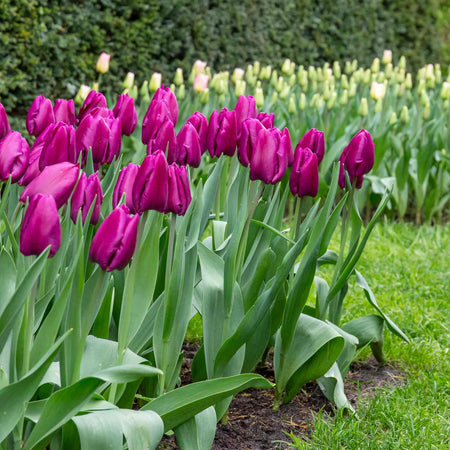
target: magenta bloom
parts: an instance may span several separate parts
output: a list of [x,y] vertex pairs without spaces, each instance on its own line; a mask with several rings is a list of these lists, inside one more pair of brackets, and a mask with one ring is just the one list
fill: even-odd
[[255,119],[248,119],[243,122],[242,127],[241,135],[238,141],[238,158],[242,165],[246,167],[248,166],[251,160],[253,152],[257,144],[258,134],[261,129],[265,128],[259,120]]
[[257,116],[257,110],[255,101],[254,97],[250,95],[246,97],[246,96],[241,95],[238,100],[234,110],[235,110],[236,114],[237,135],[238,139],[240,137],[242,125],[245,120],[250,118],[254,120]]
[[162,151],[158,151],[146,157],[140,167],[135,180],[133,188],[133,204],[137,211],[141,213],[147,210],[156,210],[163,213],[166,209],[168,194],[168,163]]
[[168,168],[168,197],[165,212],[167,213],[172,212],[178,215],[184,215],[191,201],[191,196],[186,167],[184,166],[179,167],[177,164],[171,164]]
[[309,148],[312,152],[316,154],[319,165],[324,157],[325,147],[324,134],[323,132],[313,128],[308,131],[300,140],[296,148]]
[[62,162],[66,162],[77,163],[77,154],[75,146],[75,129],[74,127],[63,122],[57,122],[59,123],[49,125],[48,129],[45,130],[45,140],[43,144],[39,162],[39,170],[42,171],[44,167]]
[[94,109],[98,107],[107,108],[107,103],[106,99],[104,95],[94,90],[91,90],[82,105],[77,116],[77,122],[80,123],[84,117],[90,113]]
[[114,116],[121,120],[122,128],[122,134],[129,136],[133,133],[137,125],[137,114],[134,103],[134,99],[127,94],[121,94],[118,98],[117,102],[113,110]]
[[101,269],[109,272],[115,270],[122,270],[128,265],[133,255],[136,244],[139,215],[130,216],[128,208],[124,205],[120,205],[111,212],[100,225],[91,243],[89,253],[89,260],[100,265]]
[[22,176],[27,168],[29,157],[29,147],[26,139],[22,137],[20,133],[16,131],[10,131],[4,138],[0,140],[0,180],[5,181],[11,176],[11,182],[14,183],[18,181]]
[[267,184],[274,184],[282,179],[286,171],[287,167],[290,144],[288,137],[276,128],[268,129],[263,128],[258,133],[256,146],[253,151],[250,163],[250,176],[251,180],[261,180]]
[[194,112],[187,120],[187,122],[191,123],[195,128],[197,132],[200,139],[201,149],[202,155],[206,151],[207,147],[208,126],[208,122],[206,118],[202,113],[198,112]]
[[65,124],[75,126],[75,106],[73,100],[57,99],[53,109],[56,122],[64,122]]
[[197,167],[200,165],[202,153],[200,138],[194,126],[191,122],[186,122],[181,129],[177,136],[177,157],[175,162],[180,165],[189,165],[193,167]]
[[2,104],[0,102],[0,139],[3,139],[11,130],[9,122],[7,116],[6,112]]
[[236,114],[235,110],[229,111],[226,107],[220,111],[220,113],[215,110],[211,115],[209,123],[207,143],[209,152],[212,157],[215,156],[219,157],[220,155],[224,154],[228,156],[233,156],[236,150],[237,138],[237,133]]
[[345,148],[339,160],[340,162],[339,185],[341,188],[345,188],[345,176],[344,169],[348,172],[352,185],[356,180],[356,188],[359,189],[362,187],[363,177],[366,174],[373,168],[374,162],[374,143],[369,133],[364,129],[356,134]]
[[84,223],[92,204],[95,199],[95,203],[90,221],[91,224],[97,224],[100,218],[100,211],[103,198],[103,192],[97,172],[87,177],[84,171],[82,172],[72,196],[71,201],[71,218],[74,223],[76,223],[78,212],[80,209],[82,212],[82,222]]
[[294,160],[294,156],[290,134],[288,128],[282,128],[284,129],[281,131],[282,137],[283,135],[286,139],[286,149],[288,160],[288,167],[292,167],[292,165]]
[[137,212],[133,202],[133,189],[134,183],[138,173],[140,166],[130,163],[121,169],[118,179],[113,192],[113,196],[112,200],[113,208],[116,208],[119,203],[121,199],[123,194],[125,194],[125,204],[133,214]]
[[26,128],[30,134],[37,137],[42,132],[43,132],[48,125],[55,122],[55,118],[51,101],[42,95],[38,95],[34,100],[27,114],[26,123]]
[[55,199],[57,207],[59,208],[67,202],[77,182],[79,171],[78,165],[67,162],[64,162],[45,167],[41,173],[25,188],[20,197],[20,201],[25,203],[27,198],[37,194],[52,195]]
[[156,129],[154,134],[149,141],[147,145],[147,153],[148,155],[160,150],[167,154],[167,159],[169,163],[175,162],[177,159],[177,141],[174,126],[172,122],[169,117],[165,116],[160,124]]
[[309,196],[314,197],[317,195],[319,186],[318,161],[317,155],[308,148],[302,148],[298,146],[295,151],[294,160],[290,177],[289,182],[290,189],[293,195],[297,195],[298,197]]
[[273,128],[274,126],[274,114],[272,113],[260,112],[257,116],[256,118],[266,127],[264,128]]
[[21,253],[27,256],[32,255],[39,255],[50,245],[49,257],[52,257],[59,249],[61,242],[61,229],[58,211],[54,198],[50,195],[37,194],[31,197],[26,211],[24,217],[20,232],[20,249]]

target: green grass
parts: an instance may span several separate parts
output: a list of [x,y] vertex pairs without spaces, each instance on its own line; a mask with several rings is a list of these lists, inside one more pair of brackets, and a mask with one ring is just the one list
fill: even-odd
[[[408,224],[379,224],[373,232],[358,266],[376,295],[378,303],[412,340],[408,345],[386,330],[384,349],[388,362],[400,366],[406,373],[407,383],[399,388],[380,390],[374,398],[359,401],[358,417],[338,414],[334,417],[319,416],[315,419],[311,437],[305,441],[297,438],[295,446],[299,448],[326,449],[445,449],[450,447],[450,226],[437,227],[423,226],[418,228]],[[366,301],[362,290],[351,282],[342,322],[374,312]]]

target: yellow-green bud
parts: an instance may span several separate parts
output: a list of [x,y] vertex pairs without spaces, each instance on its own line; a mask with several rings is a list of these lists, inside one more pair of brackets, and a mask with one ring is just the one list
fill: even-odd
[[233,83],[236,83],[237,80],[242,80],[245,74],[245,72],[243,69],[239,68],[235,68],[232,75],[232,79]]
[[424,107],[423,112],[423,119],[427,120],[429,118],[430,114],[430,105],[428,104]]
[[385,68],[385,76],[388,80],[389,79],[392,77],[393,71],[393,67],[392,63],[388,63]]
[[382,110],[382,100],[381,98],[376,101],[375,107],[374,109],[375,113],[380,113]]
[[290,87],[288,84],[284,83],[282,90],[279,93],[280,100],[281,99],[285,99],[289,96],[290,92]]
[[328,81],[325,81],[323,85],[323,92],[322,94],[324,101],[328,101],[328,98],[329,100],[331,94],[330,90],[330,86]]
[[371,68],[372,73],[376,73],[379,72],[380,68],[380,61],[378,57],[377,57],[375,58],[374,59]]
[[308,76],[311,81],[317,80],[317,76],[316,69],[315,70],[314,66],[309,66],[308,69]]
[[385,74],[384,72],[379,72],[376,77],[376,81],[379,83],[383,83],[386,79]]
[[440,66],[441,65],[437,64],[435,66],[435,80],[437,84],[440,84],[442,80],[442,75],[441,71]]
[[407,106],[403,106],[403,107],[400,114],[400,121],[405,124],[407,124],[408,123],[410,119],[409,116],[409,112]]
[[99,55],[99,57],[96,64],[96,68],[97,72],[104,74],[104,73],[108,72],[109,68],[109,64],[111,56],[107,53],[103,52]]
[[260,63],[259,61],[255,61],[253,65],[253,73],[255,77],[257,77],[260,71],[261,65],[260,67]]
[[308,88],[308,76],[307,71],[303,70],[299,82],[302,89],[306,91]]
[[223,93],[221,93],[218,98],[218,101],[220,105],[223,105],[224,104],[226,99],[226,95]]
[[255,100],[255,103],[258,108],[263,106],[264,102],[264,97],[263,90],[261,87],[257,87],[255,90],[254,96]]
[[134,83],[135,75],[133,72],[128,72],[122,84],[123,88],[129,90],[131,89]]
[[367,69],[364,73],[363,79],[363,83],[365,84],[369,84],[371,81],[371,73],[370,69]]
[[356,71],[358,67],[358,63],[357,59],[354,59],[352,62],[352,71],[354,72]]
[[344,72],[348,75],[350,75],[352,72],[352,65],[350,61],[345,61]]
[[378,83],[374,81],[371,85],[370,94],[372,99],[377,101],[383,99],[385,96],[386,91],[386,87],[384,83]]
[[450,82],[445,81],[442,85],[441,91],[440,95],[443,100],[447,100],[450,99]]
[[383,65],[384,64],[386,65],[392,62],[392,51],[390,50],[384,50],[382,58]]
[[278,98],[278,94],[277,91],[273,91],[271,98],[271,103],[274,104],[276,103]]
[[91,88],[87,85],[81,85],[78,92],[75,97],[75,102],[78,104],[82,104],[88,95],[91,90]]
[[282,76],[280,76],[277,81],[275,88],[278,91],[276,92],[281,92],[285,86],[284,79]]
[[138,96],[138,89],[136,85],[134,85],[128,90],[128,94],[135,100],[137,100]]
[[253,71],[253,67],[252,65],[248,65],[247,68],[245,75],[245,78],[248,83],[248,80],[253,78],[254,76]]
[[410,89],[412,89],[412,80],[411,73],[407,73],[405,81],[405,88]]
[[161,73],[155,72],[152,75],[151,80],[150,78],[149,88],[151,92],[155,92],[160,86],[161,88],[161,77],[162,79]]
[[169,87],[170,90],[174,93],[175,93],[176,88],[174,83],[172,83]]
[[405,91],[405,84],[403,83],[399,85],[398,96],[400,97],[404,95]]
[[290,75],[291,71],[291,63],[290,59],[285,59],[282,66],[281,71],[285,74]]
[[261,68],[260,73],[259,75],[261,80],[266,80],[270,79],[271,75],[272,69],[270,65],[269,65]]
[[349,84],[348,83],[348,78],[346,74],[343,74],[341,77],[341,85],[343,89],[348,89]]
[[299,109],[303,111],[305,109],[306,105],[306,97],[304,93],[303,92],[300,94],[299,105]]
[[421,102],[424,107],[430,103],[429,98],[429,97],[426,91],[424,89],[421,94],[420,96]]
[[323,78],[325,81],[329,81],[333,78],[333,74],[332,69],[328,68],[325,70],[324,68],[323,73]]
[[318,96],[316,100],[315,106],[317,110],[323,108],[325,102],[320,94],[318,94]]
[[388,121],[390,125],[393,125],[397,123],[397,116],[396,112],[392,111],[390,114],[389,119]]
[[333,91],[327,103],[327,107],[328,109],[332,109],[334,106],[336,102],[337,98],[337,92],[335,91]]
[[316,92],[318,89],[318,84],[317,80],[312,80],[312,91]]
[[273,70],[271,75],[270,84],[275,88],[277,86],[278,80],[278,75],[276,70]]
[[291,87],[295,85],[296,81],[296,75],[294,74],[292,74],[289,79],[289,84]]
[[347,89],[344,89],[341,96],[339,103],[342,106],[347,104],[348,102],[348,93]]
[[336,79],[341,77],[341,69],[340,65],[338,61],[334,61],[333,66],[333,73]]
[[405,79],[405,69],[401,68],[400,68],[397,74],[396,79],[398,83],[403,83]]
[[176,86],[180,86],[184,81],[183,75],[183,71],[181,68],[177,68],[176,71],[174,79],[174,83]]
[[183,100],[185,97],[186,93],[185,89],[185,85],[183,84],[182,84],[178,87],[177,96],[178,100]]
[[235,86],[235,94],[237,98],[242,95],[245,95],[246,86],[246,82],[243,80],[237,80]]
[[368,115],[368,106],[367,99],[364,97],[362,98],[360,103],[358,112],[360,116],[364,117]]
[[356,89],[357,87],[356,83],[352,80],[350,80],[349,88],[348,93],[348,97],[351,98],[355,97],[356,93]]
[[427,87],[431,88],[432,89],[436,88],[435,87],[435,78],[434,73],[431,77],[427,78]]
[[207,104],[209,101],[209,89],[206,89],[200,92],[200,100],[202,104]]
[[296,114],[297,112],[297,110],[295,100],[295,95],[293,94],[291,94],[289,98],[288,111],[291,114]]
[[398,67],[404,70],[406,69],[406,60],[405,56],[402,55],[399,60]]
[[324,77],[323,75],[323,71],[321,67],[317,67],[319,68],[316,68],[316,79],[319,81],[323,81]]
[[320,96],[320,94],[316,93],[312,96],[312,97],[309,104],[310,107],[314,107],[316,104],[317,100]]
[[150,96],[148,86],[148,82],[146,79],[141,86],[140,90],[140,94],[143,100],[143,101],[148,102],[150,101]]
[[96,81],[91,84],[92,90],[99,91],[99,82]]
[[426,83],[424,79],[420,79],[419,81],[419,85],[418,86],[417,91],[419,95],[424,91],[425,91],[426,87]]

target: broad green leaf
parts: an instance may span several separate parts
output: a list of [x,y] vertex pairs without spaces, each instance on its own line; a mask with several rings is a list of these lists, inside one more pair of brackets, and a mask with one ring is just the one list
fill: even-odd
[[0,315],[2,313],[14,293],[16,284],[16,270],[14,262],[8,252],[3,248],[0,251],[0,287],[1,285],[0,294]]
[[213,443],[216,431],[216,425],[217,419],[215,409],[211,406],[188,420],[174,429],[178,445],[181,450],[208,450],[212,448]]
[[343,379],[337,363],[334,363],[328,371],[321,377],[317,379],[317,382],[322,391],[327,398],[336,405],[338,409],[342,409],[346,408],[353,412],[353,408],[347,398],[345,392]]

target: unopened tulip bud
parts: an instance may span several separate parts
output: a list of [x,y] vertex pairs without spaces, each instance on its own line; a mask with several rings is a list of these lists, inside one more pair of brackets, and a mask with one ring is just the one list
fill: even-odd
[[284,89],[285,85],[284,78],[281,76],[280,76],[277,81],[277,82],[275,86],[276,91],[279,93]]
[[154,72],[151,77],[149,84],[150,93],[151,92],[156,92],[157,89],[161,87],[162,77],[161,73],[155,72]]
[[347,89],[344,89],[340,98],[339,103],[342,106],[347,104],[348,102],[348,93]]
[[404,124],[408,124],[410,119],[409,114],[409,112],[407,106],[403,106],[403,107],[400,114],[400,121]]
[[367,69],[364,73],[363,78],[362,80],[364,84],[369,84],[371,81],[371,73],[370,69]]
[[320,164],[324,156],[325,150],[325,145],[324,134],[323,132],[313,128],[306,132],[304,136],[300,140],[296,147],[295,153],[300,148],[309,148],[317,157],[318,164]]
[[270,66],[265,66],[261,68],[260,72],[259,77],[261,80],[268,80],[271,78],[272,70],[271,66],[269,65]]
[[323,69],[321,67],[317,67],[316,70],[316,80],[320,82],[323,81],[324,78],[323,73]]
[[340,78],[341,76],[341,69],[340,65],[338,61],[334,61],[333,66],[333,73],[336,78]]
[[117,102],[113,110],[114,116],[120,119],[121,123],[121,131],[123,135],[129,136],[133,133],[137,125],[137,114],[134,103],[134,99],[127,94],[123,94],[118,97]]
[[179,86],[177,93],[177,97],[179,100],[183,100],[185,97],[186,93],[185,89],[185,85],[183,84]]
[[284,100],[285,99],[289,96],[290,92],[290,88],[288,84],[286,84],[282,87],[284,88],[279,92],[279,98]]
[[2,104],[0,102],[0,139],[3,139],[11,130],[10,124],[9,123],[6,112]]
[[294,86],[296,82],[296,78],[295,74],[292,74],[289,79],[289,86]]
[[42,95],[38,95],[34,100],[27,114],[26,121],[26,128],[30,134],[36,137],[45,130],[48,125],[55,122],[53,107],[51,101]]
[[291,63],[290,59],[285,59],[282,66],[282,69],[281,69],[283,73],[289,75],[290,73],[291,67]]
[[242,80],[245,74],[245,72],[243,69],[239,68],[235,68],[232,75],[232,80],[235,84],[237,80]]
[[231,157],[235,154],[238,135],[236,116],[236,110],[229,111],[226,107],[219,112],[215,110],[211,115],[208,127],[207,147],[211,157],[218,157],[224,154]]
[[177,153],[175,162],[180,165],[189,165],[193,167],[197,167],[200,165],[202,153],[202,144],[198,133],[194,125],[188,121],[183,126],[180,130],[177,136]]
[[174,84],[177,86],[179,86],[184,83],[183,71],[181,68],[177,68],[176,71],[176,73],[174,79]]
[[203,92],[208,89],[208,82],[209,78],[208,75],[202,73],[198,73],[200,74],[197,74],[194,80],[193,87],[194,91],[197,92]]
[[358,113],[361,117],[364,117],[368,115],[368,105],[367,100],[364,96],[361,100],[359,108]]
[[441,91],[440,95],[443,100],[447,100],[450,99],[450,82],[445,81],[442,85]]
[[141,86],[139,91],[140,95],[141,96],[143,101],[147,103],[151,100],[149,91],[148,86],[148,82],[146,79]]
[[247,83],[243,80],[236,80],[235,91],[235,93],[236,97],[245,96],[246,84]]
[[304,93],[302,92],[300,95],[299,103],[299,107],[301,111],[304,111],[306,107],[306,97]]
[[76,150],[75,128],[74,127],[63,122],[58,122],[55,124],[51,124],[45,141],[43,145],[39,162],[39,170],[42,171],[44,167],[63,162],[70,162],[75,164],[78,158],[78,154]]
[[0,181],[6,181],[10,176],[12,184],[13,183],[17,182],[22,176],[27,168],[30,154],[29,147],[26,139],[22,137],[20,133],[16,131],[10,131],[4,138],[0,140]]
[[344,72],[348,75],[349,75],[353,72],[352,67],[352,65],[350,61],[345,61],[344,70]]
[[133,88],[135,78],[135,74],[132,72],[128,72],[123,82],[122,83],[123,88],[127,90],[131,90],[132,86]]
[[271,86],[276,87],[278,82],[278,74],[276,70],[273,70],[271,75],[270,82]]
[[87,96],[81,107],[77,116],[78,123],[80,123],[83,118],[88,115],[96,108],[107,108],[107,102],[105,96],[99,92],[95,91],[96,90],[91,90]]
[[296,106],[295,99],[295,95],[293,94],[291,94],[289,98],[288,108],[288,112],[291,114],[296,114],[297,111]]
[[350,98],[351,98],[355,97],[356,93],[356,90],[357,86],[355,82],[351,80],[349,85],[348,96]]
[[405,56],[402,55],[399,60],[398,65],[398,67],[402,69],[406,69],[406,60]]
[[358,68],[358,61],[357,59],[353,59],[352,62],[352,66],[351,64],[352,70],[354,73]]
[[429,97],[426,91],[422,91],[421,95],[420,96],[421,102],[424,107],[430,103]]
[[317,196],[319,185],[318,160],[316,155],[308,148],[296,147],[295,151],[291,174],[289,180],[289,186],[293,195],[300,197],[309,196],[313,197]]
[[335,91],[333,91],[327,103],[327,107],[328,109],[332,109],[334,106],[336,102],[337,98],[337,92]]
[[200,102],[204,105],[208,104],[209,100],[209,89],[206,89],[201,92],[200,93]]
[[423,119],[426,120],[429,118],[430,114],[430,105],[429,104],[425,105],[425,106],[423,110]]
[[426,83],[424,79],[421,79],[419,82],[419,84],[417,90],[418,94],[421,95],[424,90],[425,92],[426,88]]
[[165,213],[169,213],[171,212],[178,215],[184,215],[188,208],[191,201],[191,194],[186,167],[184,166],[179,167],[175,164],[171,164],[168,168],[168,196]]
[[441,69],[439,64],[436,64],[435,67],[435,80],[437,84],[440,84],[442,80],[442,74]]
[[380,113],[382,110],[382,99],[380,98],[378,99],[377,99],[374,110],[376,114],[377,113]]
[[137,213],[137,208],[135,208],[133,201],[133,186],[139,170],[139,166],[130,162],[128,165],[122,168],[119,174],[113,193],[112,202],[113,208],[116,208],[125,193],[125,204],[133,214]]
[[348,80],[348,78],[346,74],[343,74],[341,77],[341,85],[343,89],[348,89],[349,85]]
[[384,98],[386,92],[386,88],[384,84],[382,83],[378,83],[374,81],[371,85],[370,94],[372,99],[377,101]]
[[386,65],[392,62],[392,51],[390,50],[384,50],[382,58],[383,65],[384,64]]
[[74,223],[76,223],[78,213],[81,209],[82,215],[82,222],[84,223],[92,204],[95,202],[92,214],[89,222],[94,225],[97,224],[100,218],[100,210],[103,199],[103,192],[97,172],[88,177],[82,172],[72,196],[71,201],[71,218]]
[[388,80],[389,79],[392,77],[393,73],[393,67],[392,63],[388,63],[385,68],[385,76]]
[[393,110],[390,114],[388,122],[391,125],[393,125],[397,123],[397,115]]
[[276,103],[278,99],[278,95],[277,91],[273,91],[271,98],[271,100],[270,100],[272,104],[275,104]]
[[259,61],[255,61],[253,65],[253,73],[256,78],[259,75],[261,68],[260,62]]
[[256,105],[258,108],[263,106],[264,102],[264,98],[263,89],[259,87],[258,89],[258,86],[255,90],[255,92],[254,96]]
[[99,55],[99,57],[96,64],[96,68],[97,72],[101,73],[105,73],[108,72],[109,68],[109,64],[111,56],[107,53],[103,52]]

